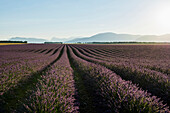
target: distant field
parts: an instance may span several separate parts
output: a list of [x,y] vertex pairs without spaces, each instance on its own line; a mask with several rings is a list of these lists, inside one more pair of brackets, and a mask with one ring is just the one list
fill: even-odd
[[102,45],[170,45],[170,42],[93,42],[91,43],[87,43],[85,44],[89,44]]
[[148,113],[170,113],[169,107],[170,105],[170,59],[170,45],[161,45],[157,44],[151,45],[143,44],[139,45],[99,44],[24,44],[26,45],[8,46],[0,46],[0,113],[16,112],[31,112],[74,113]]
[[24,43],[0,43],[0,45],[13,45],[22,44],[26,44]]

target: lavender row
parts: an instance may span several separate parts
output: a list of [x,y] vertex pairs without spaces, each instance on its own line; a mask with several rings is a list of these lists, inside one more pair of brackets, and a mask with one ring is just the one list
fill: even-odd
[[129,65],[134,65],[146,68],[153,70],[159,71],[161,72],[169,75],[170,73],[170,69],[167,67],[170,67],[169,60],[164,58],[160,60],[157,60],[156,58],[156,60],[152,58],[151,60],[149,57],[149,59],[143,56],[144,57],[137,58],[139,57],[135,58],[135,57],[131,55],[130,56],[126,56],[125,57],[126,53],[121,54],[118,56],[117,57],[117,52],[110,52],[112,53],[106,52],[106,50],[91,49],[83,48],[87,50],[92,51],[92,53],[98,56],[99,56],[103,57],[101,56],[107,57],[107,61],[108,60],[111,62],[123,62],[127,64],[127,65],[131,64]]
[[27,106],[25,105],[27,109],[31,112],[64,112],[62,113],[71,112],[78,112],[78,104],[75,103],[75,97],[76,90],[74,85],[73,72],[72,68],[70,66],[66,51],[66,46],[61,57],[51,68],[46,74],[41,76],[41,78],[42,78],[36,86],[37,87],[37,91],[35,92],[35,96],[30,97],[33,98],[34,102],[29,106]]
[[128,68],[132,68],[137,70],[136,71],[140,70],[144,70],[145,73],[149,75],[155,75],[150,77],[154,77],[156,79],[162,79],[166,82],[170,80],[169,76],[167,74],[163,74],[159,72],[145,68],[139,65],[134,65],[130,63],[119,61],[119,59],[115,59],[115,62],[113,62],[112,63],[109,58],[104,56],[100,56],[100,57],[95,55],[95,53],[91,51],[90,50],[77,48],[78,49],[84,54],[95,59],[100,59],[98,60],[104,61],[111,62],[110,64],[112,64]]
[[[44,57],[49,57],[45,55],[42,56],[41,54],[37,54],[33,53],[35,54],[30,53],[32,54],[28,53],[22,53],[22,54],[18,52],[19,53],[15,53],[9,52],[8,53],[4,54],[6,53],[3,54],[5,58],[6,55],[8,57],[1,62],[2,63],[4,64],[1,64],[0,68],[0,72],[3,72],[9,70],[9,71],[13,68],[14,68],[18,65],[26,64],[28,61],[32,61],[43,58]],[[17,58],[14,57],[17,56]],[[11,60],[8,60],[9,59]]]
[[109,59],[114,61],[112,62],[116,62],[118,61],[131,63],[141,65],[147,68],[148,68],[165,73],[169,74],[170,72],[169,68],[170,66],[170,54],[166,51],[169,51],[170,50],[170,46],[166,45],[129,45],[111,45],[113,46],[105,45],[85,45],[81,46],[79,45],[75,45],[77,46],[86,49],[91,50],[93,51],[94,49],[97,54],[107,56],[111,58]]
[[[111,58],[111,56],[109,56],[106,54],[107,55],[102,55],[102,53],[95,52],[97,51],[95,50],[90,50],[85,48],[81,48],[84,49],[82,50],[88,53],[86,55],[94,58],[109,62],[113,62],[112,63],[120,65],[120,62],[125,66],[137,67],[138,68],[147,70],[155,74],[156,73],[158,74],[156,75],[165,76],[169,76],[168,78],[170,77],[168,70],[165,69],[165,70],[161,68],[157,68],[156,66],[152,66],[154,65],[150,62],[151,63],[146,63],[146,60],[142,60],[139,62],[136,60],[129,58],[130,59],[126,58],[127,59],[123,58],[116,58],[118,57]],[[159,72],[160,71],[162,72]]]
[[115,61],[117,60],[117,62],[112,62],[110,61],[109,57],[101,56],[103,55],[99,56],[95,56],[97,55],[93,52],[91,51],[90,50],[77,48],[79,50],[85,55],[88,55],[86,56],[91,57],[95,59],[100,59],[98,60],[110,62],[113,64],[120,66],[123,65],[121,66],[125,67],[129,68],[127,67],[133,68],[137,70],[138,69],[142,69],[146,71],[144,72],[150,75],[155,75],[154,78],[158,79],[162,79],[167,82],[167,80],[170,80],[170,79],[167,74],[163,74],[159,72],[145,68],[139,65],[134,65],[130,63],[118,61],[120,60],[118,59],[115,59]]
[[154,96],[152,96],[148,93],[140,89],[129,81],[122,80],[120,76],[117,75],[108,69],[100,65],[97,65],[86,61],[74,55],[73,51],[69,48],[70,55],[73,61],[75,66],[83,72],[84,72],[87,79],[88,79],[89,77],[89,82],[91,81],[90,79],[92,79],[94,80],[96,84],[95,86],[96,88],[94,92],[100,97],[104,98],[102,99],[98,99],[102,101],[97,104],[102,103],[100,104],[104,103],[106,109],[103,108],[104,111],[100,111],[103,112],[169,112],[169,111],[168,107],[167,107],[160,102],[158,98]]
[[[126,62],[130,63],[132,62],[133,64],[140,65],[144,67],[149,68],[153,70],[159,71],[168,74],[170,74],[170,56],[169,52],[166,52],[170,50],[170,46],[168,45],[158,45],[148,46],[144,45],[142,46],[137,46],[127,47],[128,49],[124,51],[124,47],[117,58],[122,56],[126,56],[120,60],[125,59],[126,59]],[[113,56],[116,56],[116,54],[111,52]]]
[[[168,45],[77,45],[77,46],[90,49],[94,49],[114,56],[121,57],[125,56],[125,58],[141,58],[145,57],[147,59],[153,59],[153,58],[158,60],[161,59],[169,59],[169,53],[167,52],[170,48],[170,46]],[[156,55],[158,56],[153,56]]]
[[[152,71],[145,69],[141,69],[137,67],[131,66],[127,66],[120,63],[121,64],[107,62],[102,60],[94,59],[96,58],[88,57],[91,56],[90,55],[84,51],[82,49],[81,52],[84,53],[82,54],[77,50],[78,49],[74,49],[76,53],[77,54],[83,58],[87,60],[95,63],[100,64],[106,67],[107,67],[115,72],[123,78],[123,79],[132,81],[133,83],[137,84],[144,89],[147,90],[154,95],[155,95],[162,98],[163,100],[169,104],[168,102],[169,98],[170,87],[169,78],[166,76],[160,73]],[[83,55],[83,54],[88,54],[88,56]]]
[[54,60],[59,53],[55,54],[57,55],[51,56],[40,56],[35,59],[36,60],[31,60],[31,59],[26,62],[24,61],[17,61],[20,63],[16,63],[16,64],[5,67],[3,69],[1,73],[0,81],[1,85],[0,90],[0,95],[2,95],[6,92],[11,88],[17,86],[19,81],[24,80],[26,80],[31,74],[32,73],[40,70],[48,64]]
[[28,60],[32,60],[37,58],[35,57],[39,57],[43,56],[41,54],[37,54],[33,52],[31,53],[27,51],[25,51],[29,49],[27,48],[35,50],[38,48],[42,48],[45,49],[55,48],[53,47],[58,48],[59,46],[58,44],[57,47],[53,45],[54,46],[49,46],[51,45],[44,47],[46,46],[39,45],[27,45],[23,46],[22,44],[22,48],[19,46],[15,46],[11,48],[7,46],[5,47],[0,47],[0,67],[4,68],[2,67],[6,66],[5,67],[11,64],[18,63],[22,61],[25,62]]

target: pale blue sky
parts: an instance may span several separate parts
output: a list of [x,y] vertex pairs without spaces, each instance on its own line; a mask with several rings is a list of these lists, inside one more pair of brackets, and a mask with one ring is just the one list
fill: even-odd
[[52,37],[63,38],[85,36],[90,36],[98,33],[107,32],[123,33],[136,34],[154,34],[158,35],[170,33],[170,0],[0,0],[0,40],[18,36],[19,37],[34,37],[47,39],[51,39]]

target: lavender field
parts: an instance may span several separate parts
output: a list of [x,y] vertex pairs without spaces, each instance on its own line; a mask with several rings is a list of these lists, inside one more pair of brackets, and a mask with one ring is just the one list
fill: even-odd
[[102,45],[88,44],[24,44],[22,45],[10,45],[0,46],[0,112],[4,113],[7,112],[14,112],[18,113],[23,112],[39,112],[44,113],[48,112],[57,113],[78,113],[76,112],[85,113],[169,113],[170,99],[170,45],[146,45],[138,44],[140,45],[119,45],[121,44],[113,45],[108,45],[100,44]]

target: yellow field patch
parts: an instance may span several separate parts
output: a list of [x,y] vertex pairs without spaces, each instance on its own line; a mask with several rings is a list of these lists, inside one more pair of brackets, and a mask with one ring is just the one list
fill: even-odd
[[14,45],[23,44],[27,44],[25,43],[0,43],[0,45]]

